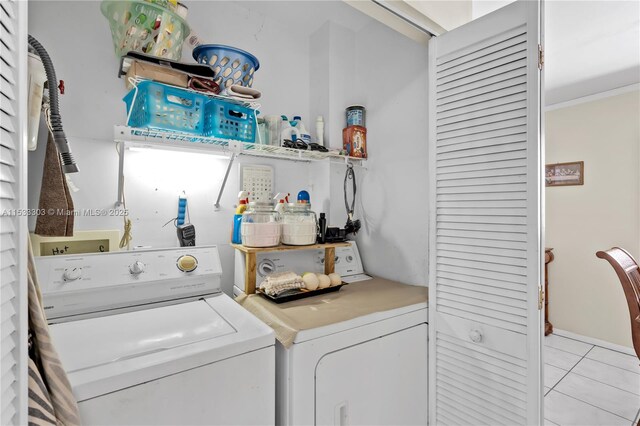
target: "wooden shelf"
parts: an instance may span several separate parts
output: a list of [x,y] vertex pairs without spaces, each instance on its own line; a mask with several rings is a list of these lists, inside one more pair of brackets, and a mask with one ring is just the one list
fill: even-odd
[[245,286],[244,290],[247,295],[256,293],[256,269],[257,265],[256,258],[257,253],[299,250],[320,249],[325,249],[325,274],[329,274],[335,272],[335,249],[338,247],[347,247],[351,245],[350,241],[349,242],[335,243],[319,244],[300,246],[278,245],[280,246],[262,248],[246,247],[240,244],[230,244],[233,248],[245,254]]
[[244,253],[276,252],[279,251],[302,250],[317,249],[322,249],[342,247],[348,247],[351,245],[350,242],[343,242],[339,243],[333,243],[319,244],[299,246],[287,245],[282,245],[271,247],[265,247],[261,248],[255,247],[247,247],[241,244],[231,244],[232,247]]

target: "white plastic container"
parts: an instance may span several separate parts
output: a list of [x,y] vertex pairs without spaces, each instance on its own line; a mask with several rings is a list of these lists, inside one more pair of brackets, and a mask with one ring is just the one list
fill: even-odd
[[281,146],[280,129],[280,123],[282,120],[280,116],[274,115],[268,115],[264,117],[267,129],[267,136],[266,141],[263,141],[264,144],[275,146]]
[[316,122],[316,136],[317,140],[316,142],[320,145],[324,146],[324,125],[323,116],[318,116]]
[[296,134],[296,139],[300,138],[300,132],[298,128],[292,127],[290,123],[286,118],[282,118],[281,124],[280,145],[282,146],[285,140],[294,140],[293,135]]
[[27,146],[29,151],[35,151],[37,147],[38,135],[44,90],[44,84],[47,79],[45,70],[40,57],[32,53],[28,53],[28,88],[29,92],[28,97],[28,144]]
[[311,136],[309,132],[307,130],[302,120],[301,116],[294,116],[294,121],[296,121],[296,126],[295,126],[299,131],[299,136],[304,142],[309,143],[311,142]]

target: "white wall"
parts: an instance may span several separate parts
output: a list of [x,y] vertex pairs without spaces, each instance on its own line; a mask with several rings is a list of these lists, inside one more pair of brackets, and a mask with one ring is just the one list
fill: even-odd
[[[204,41],[232,44],[252,52],[262,61],[253,86],[263,92],[262,114],[301,114],[313,130],[315,115],[324,114],[331,146],[340,146],[345,107],[357,101],[367,104],[369,135],[369,175],[359,188],[358,214],[366,224],[359,238],[366,267],[374,273],[412,283],[425,283],[426,265],[426,196],[420,192],[426,178],[426,54],[420,46],[339,1],[303,2],[267,2],[231,2],[189,2],[189,23]],[[113,125],[126,122],[125,106],[121,99],[126,93],[123,82],[117,78],[119,59],[114,55],[110,32],[97,2],[32,1],[29,10],[29,32],[41,41],[52,57],[59,78],[65,80],[67,91],[61,99],[61,111],[65,129],[81,171],[71,177],[80,190],[73,194],[76,209],[110,209],[116,201],[118,160],[113,141]],[[133,223],[133,244],[157,247],[177,246],[174,228],[162,225],[176,215],[177,197],[184,189],[189,198],[191,220],[197,228],[197,244],[218,244],[224,272],[223,289],[230,293],[233,280],[233,252],[228,242],[238,184],[238,164],[233,167],[219,213],[213,207],[227,162],[215,156],[159,151],[126,153],[126,199]],[[335,225],[343,226],[345,221],[342,190],[345,165],[299,163],[280,160],[244,159],[240,161],[275,165],[277,190],[294,194],[304,188],[310,189],[315,211],[326,211]],[[29,189],[30,207],[37,207],[45,143],[42,139],[38,151],[30,154]],[[122,229],[121,217],[76,217],[76,229]],[[406,70],[399,78],[389,79],[388,70],[376,58],[376,51],[402,61]],[[329,43],[310,34],[332,26],[333,32],[326,31]],[[406,217],[410,215],[422,230],[417,234]],[[414,212],[403,205],[413,197],[417,207]],[[182,61],[192,61],[186,49]],[[409,155],[392,157],[401,152]],[[359,180],[365,175],[358,171]]]
[[636,259],[640,259],[640,177],[638,164],[640,159],[640,91],[633,92],[546,112],[546,163],[584,161],[584,186],[546,187],[546,245],[554,249],[555,259],[549,266],[549,298],[550,320],[556,328],[632,347],[628,309],[619,280],[608,262],[596,258],[595,252],[617,246],[627,248]]
[[[373,22],[356,32],[334,24],[329,29],[331,57],[329,74],[332,86],[328,102],[332,119],[331,137],[338,140],[344,122],[344,107],[354,103],[366,105],[367,145],[369,158],[364,169],[355,167],[358,182],[358,202],[356,206],[356,217],[362,220],[363,227],[357,238],[367,271],[376,275],[412,284],[427,285],[427,172],[426,168],[427,148],[427,55],[425,47],[408,39],[391,29]],[[330,174],[331,213],[329,222],[338,226],[344,226],[346,215],[343,198],[345,165],[332,164]],[[355,68],[346,61],[355,55]],[[335,126],[341,119],[342,126]],[[351,186],[347,189],[351,198]]]
[[[80,190],[73,194],[76,209],[111,208],[117,199],[118,158],[113,140],[113,126],[126,121],[125,107],[121,99],[127,92],[122,81],[117,78],[119,61],[114,54],[109,27],[99,8],[99,2],[81,2],[36,1],[30,3],[29,30],[48,50],[54,62],[59,79],[66,80],[66,93],[61,98],[61,110],[64,126],[81,172],[71,177]],[[227,164],[226,160],[214,156],[160,151],[127,152],[125,166],[127,203],[133,223],[133,244],[156,247],[177,246],[173,225],[161,226],[176,215],[178,194],[185,190],[189,198],[191,221],[196,225],[198,245],[219,244],[224,273],[223,282],[224,290],[230,292],[233,280],[233,251],[229,245],[229,234],[239,182],[238,164],[234,165],[222,202],[222,210],[214,212],[214,205]],[[205,41],[233,44],[254,53],[262,63],[253,86],[263,92],[262,113],[309,114],[309,61],[308,40],[292,29],[262,14],[248,11],[241,3],[225,2],[190,2],[190,24]],[[304,163],[270,160],[276,169],[276,183],[282,191],[295,193],[308,185],[308,166]],[[37,207],[45,142],[41,140],[38,152],[30,154],[29,198],[31,207]],[[122,219],[117,217],[76,217],[76,229],[122,229]],[[185,48],[182,61],[193,61]],[[241,162],[263,163],[252,158]],[[289,63],[295,63],[295,73]]]

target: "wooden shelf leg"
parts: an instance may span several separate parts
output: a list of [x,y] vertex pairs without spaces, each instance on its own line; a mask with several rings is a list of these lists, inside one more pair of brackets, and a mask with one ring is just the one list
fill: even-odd
[[255,294],[256,290],[256,253],[246,253],[245,258],[245,294],[249,295],[251,294]]
[[335,248],[333,247],[327,247],[329,248],[325,248],[325,261],[324,259],[325,274],[329,274],[335,272]]

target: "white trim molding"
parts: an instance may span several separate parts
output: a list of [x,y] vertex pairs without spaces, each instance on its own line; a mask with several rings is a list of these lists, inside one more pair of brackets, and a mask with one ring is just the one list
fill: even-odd
[[598,93],[591,95],[578,98],[545,106],[545,111],[550,111],[563,108],[569,107],[610,97],[619,95],[630,92],[636,91],[640,91],[640,83],[636,83],[630,85],[624,86],[614,89]]

